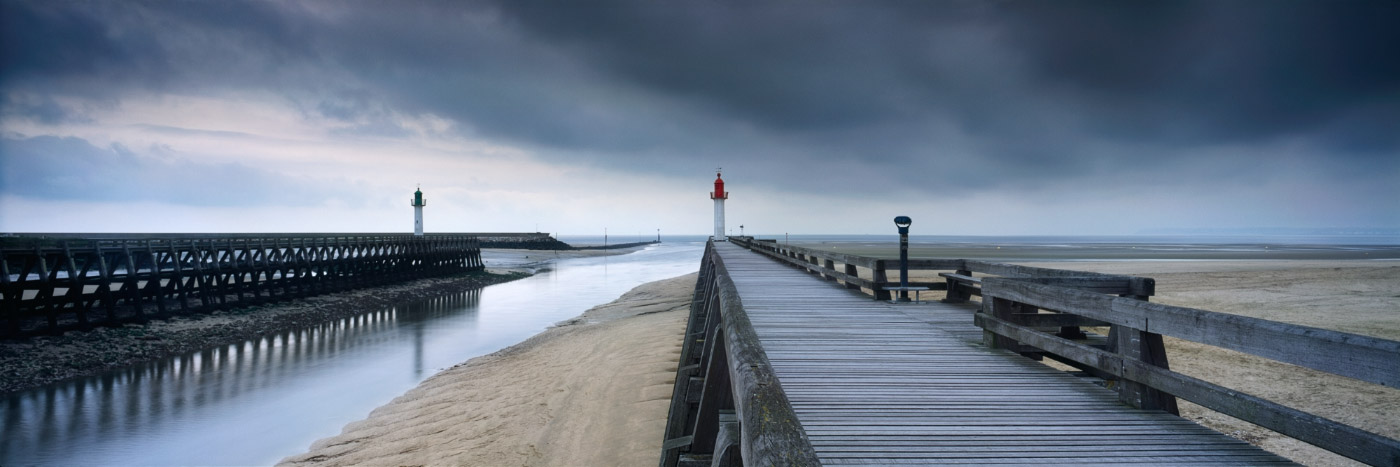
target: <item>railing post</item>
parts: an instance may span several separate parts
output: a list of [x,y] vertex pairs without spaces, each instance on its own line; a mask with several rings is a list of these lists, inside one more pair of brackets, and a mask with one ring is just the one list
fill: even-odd
[[173,291],[179,301],[179,307],[181,311],[186,313],[191,309],[188,302],[189,296],[189,285],[186,281],[184,270],[179,251],[177,249],[173,238],[166,244],[167,255],[171,258],[174,280],[179,289]]
[[892,299],[889,290],[884,290],[884,286],[888,284],[888,279],[886,269],[885,260],[881,259],[877,259],[874,263],[872,284],[873,288],[873,292],[876,300],[888,301]]
[[[1165,369],[1169,369],[1163,339],[1160,334],[1148,332],[1121,325],[1111,325],[1108,342],[1109,350],[1117,353],[1127,359],[1138,361]],[[1119,400],[1126,404],[1147,410],[1160,410],[1176,415],[1180,413],[1174,395],[1125,379],[1120,379],[1118,383]],[[1138,300],[1147,301],[1147,296],[1124,296]]]
[[0,249],[0,313],[6,321],[5,336],[19,335],[21,329],[20,304],[22,293],[15,284],[11,282],[10,277],[9,258]]
[[[1014,310],[1014,302],[988,294],[983,296],[983,313],[1002,320],[1011,321]],[[992,349],[1005,349],[1014,350],[1017,345],[1016,341],[983,328],[983,342],[986,347]]]
[[720,411],[733,411],[734,405],[727,360],[727,351],[724,343],[725,339],[722,327],[716,326],[715,331],[706,345],[709,349],[704,375],[704,388],[698,405],[692,432],[693,439],[689,449],[691,454],[704,454],[713,452],[719,431]]
[[76,313],[79,327],[84,330],[90,329],[91,325],[88,315],[88,311],[83,302],[84,298],[86,278],[86,270],[80,273],[76,265],[76,261],[67,241],[61,241],[63,260],[63,265],[72,284],[65,296],[66,301],[71,302]]
[[[844,263],[844,272],[849,276],[854,277],[858,277],[857,266],[849,263]],[[847,282],[845,286],[848,289],[860,290],[862,288],[857,284]]]
[[146,288],[148,290],[154,289],[155,291],[153,298],[156,304],[156,308],[158,315],[162,318],[169,318],[171,315],[165,304],[166,286],[161,283],[163,278],[161,267],[161,263],[157,257],[156,253],[150,239],[145,239],[145,252],[151,263],[151,269]]
[[713,467],[742,467],[741,430],[737,416],[733,410],[720,411],[715,444],[711,451],[712,460],[710,464]]
[[[39,276],[39,289],[35,297],[35,302],[43,304],[47,316],[49,331],[58,335],[58,313],[53,295],[55,291],[55,287],[52,283],[51,275],[48,266],[47,258],[37,241],[34,246],[34,254]],[[26,280],[22,276],[21,281]]]
[[139,267],[135,261],[128,244],[123,243],[122,250],[125,263],[127,267],[127,273],[124,278],[125,285],[129,288],[131,304],[134,310],[137,322],[145,322],[142,300],[142,293],[139,287],[138,276]]

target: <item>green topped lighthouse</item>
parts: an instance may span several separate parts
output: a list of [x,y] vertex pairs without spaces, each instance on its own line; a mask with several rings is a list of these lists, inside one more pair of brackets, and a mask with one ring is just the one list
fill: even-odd
[[423,236],[423,207],[426,206],[426,201],[423,197],[420,186],[415,192],[411,204],[414,208],[415,213],[414,220],[414,236]]

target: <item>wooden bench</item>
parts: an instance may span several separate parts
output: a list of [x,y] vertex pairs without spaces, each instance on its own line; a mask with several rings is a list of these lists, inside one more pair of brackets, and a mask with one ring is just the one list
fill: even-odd
[[[915,294],[914,304],[920,302],[919,295],[920,292],[930,290],[930,287],[924,286],[886,286],[881,288],[882,290],[894,292],[902,292],[913,291]],[[896,299],[890,301],[898,301]]]
[[946,303],[960,303],[965,302],[973,295],[981,296],[981,279],[971,276],[971,271],[960,270],[954,273],[939,273],[938,275],[946,279],[947,283],[947,296],[943,301]]

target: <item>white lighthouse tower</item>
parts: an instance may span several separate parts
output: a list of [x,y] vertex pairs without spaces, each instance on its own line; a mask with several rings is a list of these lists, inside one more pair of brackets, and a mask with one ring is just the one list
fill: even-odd
[[717,172],[717,177],[714,183],[714,191],[709,195],[714,201],[714,232],[713,237],[714,241],[726,241],[724,226],[725,219],[724,208],[724,202],[728,198],[728,194],[724,189],[724,183],[719,172]]
[[414,236],[423,236],[423,208],[426,204],[426,202],[421,191],[421,186],[415,191],[414,198],[411,200],[411,204],[414,208]]

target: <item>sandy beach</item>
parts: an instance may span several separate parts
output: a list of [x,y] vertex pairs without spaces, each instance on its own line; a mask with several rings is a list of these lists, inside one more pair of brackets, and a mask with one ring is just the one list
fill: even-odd
[[[284,465],[648,465],[655,463],[694,275],[643,285],[610,304],[600,306],[516,346],[444,371],[360,421],[346,426],[342,434],[316,442],[309,452],[284,459]],[[1400,340],[1400,263],[1389,261],[1268,261],[1128,261],[1025,263],[1041,266],[1149,276],[1158,279],[1157,301]],[[1391,437],[1400,437],[1400,390],[1380,387],[1172,339],[1168,344],[1172,368],[1183,372]],[[1347,459],[1185,402],[1183,416],[1308,465],[1357,465]]]
[[348,425],[340,435],[315,442],[309,452],[284,459],[281,465],[490,465],[559,466],[648,465],[657,459],[695,276],[691,274],[639,286],[613,302],[593,308],[522,343],[441,372],[414,389],[375,411],[365,420]]

